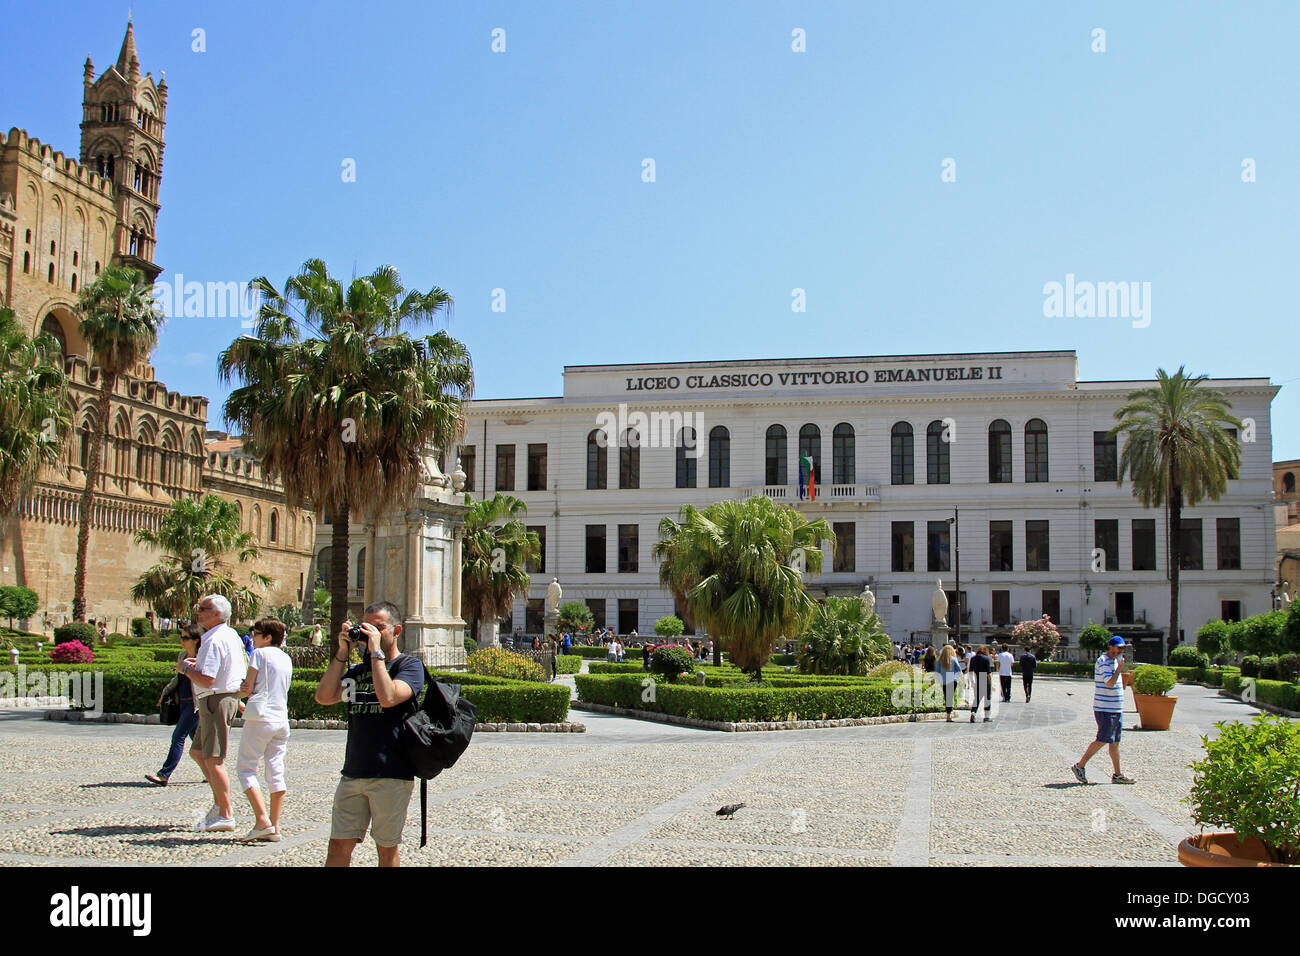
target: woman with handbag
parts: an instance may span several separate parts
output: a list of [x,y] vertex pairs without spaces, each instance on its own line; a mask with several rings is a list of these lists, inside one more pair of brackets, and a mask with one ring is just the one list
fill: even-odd
[[[186,737],[193,738],[198,726],[198,715],[194,702],[192,685],[188,676],[177,673],[160,694],[159,707],[164,723],[171,723],[169,710],[176,715],[175,725],[167,758],[158,773],[146,775],[146,779],[158,786],[166,786],[184,753]],[[181,629],[181,642],[183,649],[178,658],[177,663],[196,656],[203,631],[197,624],[189,623]]]

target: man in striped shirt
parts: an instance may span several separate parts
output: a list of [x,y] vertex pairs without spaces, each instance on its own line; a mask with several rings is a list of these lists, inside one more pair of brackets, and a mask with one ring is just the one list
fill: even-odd
[[1071,768],[1074,775],[1080,783],[1087,784],[1085,765],[1104,745],[1108,745],[1114,772],[1110,781],[1114,784],[1134,784],[1134,780],[1123,775],[1120,770],[1119,747],[1122,726],[1123,692],[1121,672],[1124,661],[1123,650],[1126,645],[1122,637],[1112,636],[1105,653],[1097,659],[1094,670],[1094,714],[1098,728],[1097,738],[1088,747],[1080,761]]

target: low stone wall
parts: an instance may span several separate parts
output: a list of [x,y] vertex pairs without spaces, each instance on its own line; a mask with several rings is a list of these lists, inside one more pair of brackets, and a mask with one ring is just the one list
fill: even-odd
[[[570,708],[632,718],[726,732],[743,732],[816,729],[826,728],[867,726],[944,719],[944,712],[893,715],[874,717],[819,720],[802,720],[775,722],[720,722],[647,711],[636,710],[586,702],[572,701]],[[970,704],[956,706],[955,711],[970,710]]]
[[[93,717],[80,710],[46,710],[45,716],[46,720],[58,720],[74,722],[118,723],[161,725],[160,714],[132,714],[108,713]],[[566,721],[558,723],[477,723],[475,732],[512,732],[581,733],[587,731],[584,724]],[[319,719],[294,719],[289,721],[290,729],[347,730],[347,721]],[[60,699],[50,698],[27,698],[23,700],[48,701],[42,705],[35,704],[27,705],[31,709],[54,706],[60,704]],[[244,719],[237,717],[232,720],[232,727],[243,727]],[[66,708],[67,700],[62,698],[61,702]]]

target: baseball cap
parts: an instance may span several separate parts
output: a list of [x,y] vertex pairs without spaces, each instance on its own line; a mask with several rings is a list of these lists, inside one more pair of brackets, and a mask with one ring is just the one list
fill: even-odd
[[1118,635],[1113,635],[1109,641],[1109,645],[1123,647],[1127,646],[1123,638]]

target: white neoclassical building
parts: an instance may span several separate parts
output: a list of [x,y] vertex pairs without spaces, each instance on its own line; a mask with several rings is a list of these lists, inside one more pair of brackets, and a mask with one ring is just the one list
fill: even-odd
[[[1116,478],[1119,449],[1107,434],[1128,394],[1148,381],[1081,381],[1074,351],[1052,351],[588,366],[565,367],[563,396],[473,401],[460,458],[476,498],[502,491],[522,499],[545,548],[527,598],[517,602],[510,628],[539,634],[547,584],[558,576],[567,599],[588,602],[599,624],[649,635],[657,618],[675,612],[651,553],[660,520],[689,505],[762,494],[828,520],[836,536],[820,574],[806,579],[813,594],[858,594],[868,582],[893,639],[927,639],[936,578],[943,580],[955,619],[959,584],[963,639],[992,640],[1018,621],[1048,613],[1071,641],[1090,619],[1130,633],[1143,659],[1156,659],[1169,620],[1164,510],[1144,508]],[[1209,617],[1236,617],[1268,610],[1275,571],[1269,405],[1278,388],[1261,379],[1213,379],[1243,423],[1241,472],[1222,499],[1185,510],[1181,621],[1186,639]],[[812,461],[812,488],[800,495],[801,462]]]

